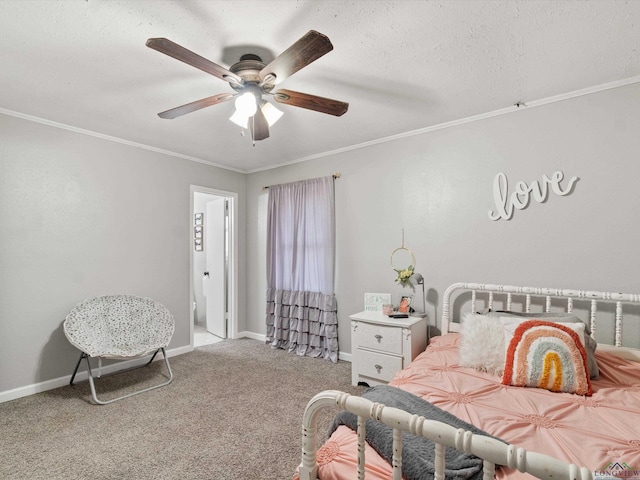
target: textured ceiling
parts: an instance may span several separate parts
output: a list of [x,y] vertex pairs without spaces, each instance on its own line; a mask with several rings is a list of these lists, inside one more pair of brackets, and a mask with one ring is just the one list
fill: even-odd
[[[249,172],[315,157],[331,152],[481,114],[512,107],[515,102],[531,102],[626,79],[640,81],[640,1],[539,1],[535,0],[489,1],[292,1],[37,0],[0,0],[0,112],[26,115],[242,171]],[[233,112],[233,102],[212,106],[173,120],[159,119],[157,113],[207,96],[233,91],[226,82],[144,46],[148,37],[165,37],[227,68],[243,53],[259,53],[266,59],[279,54],[312,28],[330,37],[334,50],[285,80],[279,87],[346,101],[351,105],[344,116],[336,117],[285,105],[279,106],[285,115],[271,130],[271,137],[252,146],[249,136],[241,136],[239,128],[227,119]]]

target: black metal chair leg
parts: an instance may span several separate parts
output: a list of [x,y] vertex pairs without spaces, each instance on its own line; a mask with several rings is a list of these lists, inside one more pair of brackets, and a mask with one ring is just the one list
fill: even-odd
[[147,364],[148,365],[152,363],[152,362],[155,358],[155,357],[160,350],[159,348],[153,355]]
[[82,352],[71,377],[70,384],[71,385],[72,385],[76,375],[79,367],[82,360],[86,355],[84,352]]

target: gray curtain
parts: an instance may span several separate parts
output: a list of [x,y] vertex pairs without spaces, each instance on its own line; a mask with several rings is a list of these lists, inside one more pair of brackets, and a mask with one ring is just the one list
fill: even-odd
[[334,293],[335,245],[334,178],[330,176],[269,187],[267,233],[267,277],[266,310],[267,342],[275,348],[285,349],[296,354],[328,359],[334,362],[338,362],[338,340],[337,305]]

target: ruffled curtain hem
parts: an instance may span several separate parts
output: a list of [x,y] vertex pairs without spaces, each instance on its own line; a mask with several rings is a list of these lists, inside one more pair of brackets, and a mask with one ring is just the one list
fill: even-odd
[[283,349],[301,356],[306,356],[325,359],[336,363],[338,359],[338,333],[337,302],[334,294],[325,294],[318,292],[293,291],[274,289],[267,289],[266,324],[267,328],[266,343],[275,348]]

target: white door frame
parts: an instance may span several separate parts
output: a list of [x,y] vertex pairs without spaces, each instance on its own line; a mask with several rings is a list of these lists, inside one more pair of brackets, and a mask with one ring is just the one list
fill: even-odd
[[194,345],[194,311],[193,306],[194,290],[194,279],[193,251],[194,247],[193,236],[194,200],[194,194],[199,193],[208,194],[227,198],[229,203],[229,251],[228,294],[228,324],[227,337],[233,339],[237,338],[238,332],[238,323],[237,319],[238,311],[238,265],[237,230],[238,226],[237,215],[238,193],[226,191],[195,185],[190,185],[190,206],[189,239],[190,284],[189,299],[190,325],[190,344],[193,349]]

